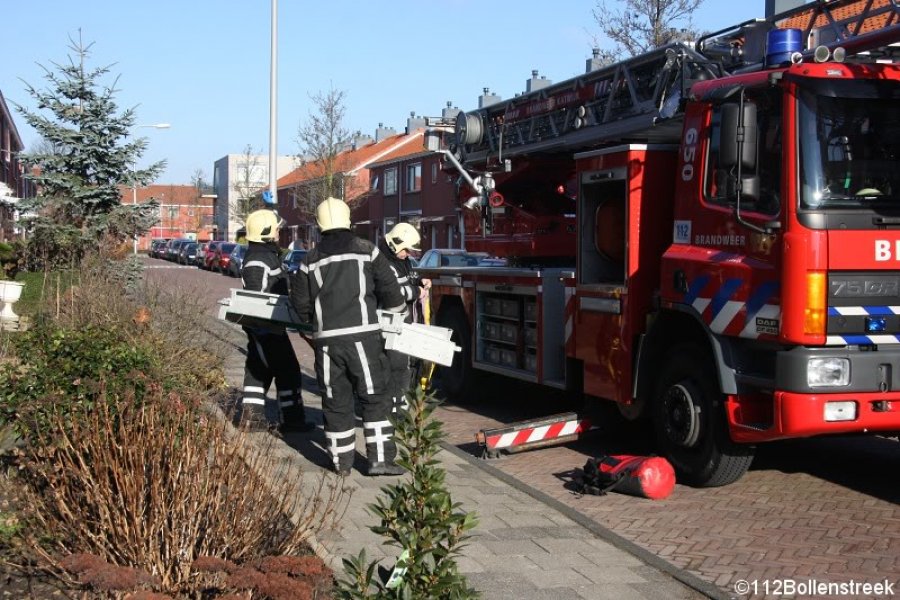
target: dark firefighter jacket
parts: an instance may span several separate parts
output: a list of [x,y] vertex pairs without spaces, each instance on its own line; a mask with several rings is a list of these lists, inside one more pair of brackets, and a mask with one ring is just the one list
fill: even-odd
[[393,312],[403,312],[405,306],[404,297],[390,267],[388,260],[370,241],[359,238],[348,230],[326,231],[317,247],[309,251],[304,262],[293,276],[291,284],[291,300],[302,321],[314,324],[316,328],[315,339],[364,334],[380,330],[376,307]]

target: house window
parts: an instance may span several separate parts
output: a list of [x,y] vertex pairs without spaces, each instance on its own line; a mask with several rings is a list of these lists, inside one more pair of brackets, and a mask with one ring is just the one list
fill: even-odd
[[392,195],[397,193],[397,168],[391,168],[389,169],[385,169],[384,174],[384,195]]
[[421,183],[422,169],[421,162],[406,166],[406,191],[411,192],[418,192],[421,188]]

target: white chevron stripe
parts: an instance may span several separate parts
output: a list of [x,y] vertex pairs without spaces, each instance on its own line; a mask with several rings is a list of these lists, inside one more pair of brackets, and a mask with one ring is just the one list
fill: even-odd
[[502,434],[495,447],[500,448],[507,447],[511,445],[515,439],[518,432],[509,432],[511,433]]
[[[831,307],[842,316],[868,316],[872,313],[868,312],[864,306],[847,306],[843,307]],[[900,306],[887,306],[881,307],[890,311],[894,314],[900,314]]]
[[[869,336],[865,336],[870,343],[875,344],[896,344],[900,343],[896,335],[870,335]],[[827,336],[825,345],[830,346],[844,346],[848,344],[842,336]]]
[[834,307],[838,313],[844,316],[867,316],[869,313],[861,306],[848,306],[846,307]]
[[526,443],[543,440],[550,427],[549,425],[535,428],[531,433],[526,441]]
[[566,422],[564,426],[558,435],[561,436],[570,435],[575,433],[579,425],[579,421],[575,420],[576,421],[570,421]]
[[718,313],[710,324],[710,329],[716,333],[720,333],[724,331],[741,309],[745,306],[745,302],[732,301],[728,301],[719,313]]
[[698,297],[694,301],[692,305],[694,309],[698,312],[701,316],[705,310],[711,302],[711,298],[703,298]]

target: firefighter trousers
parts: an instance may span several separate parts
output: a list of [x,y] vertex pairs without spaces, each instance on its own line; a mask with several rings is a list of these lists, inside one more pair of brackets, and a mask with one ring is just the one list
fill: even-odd
[[274,379],[276,389],[280,419],[287,423],[302,423],[306,420],[302,401],[301,372],[294,350],[286,333],[259,329],[244,328],[248,337],[247,354],[242,395],[242,414],[256,421],[265,420],[265,401],[266,393]]
[[392,412],[396,413],[399,410],[408,410],[409,406],[406,395],[413,386],[412,376],[411,359],[409,355],[392,350],[386,350],[391,367],[390,393],[392,398]]
[[316,372],[322,396],[325,435],[329,453],[336,471],[347,472],[352,466],[355,455],[355,420],[354,391],[361,404],[367,457],[370,464],[381,462],[392,462],[396,454],[396,448],[393,441],[393,427],[388,419],[391,409],[391,399],[388,390],[390,374],[390,364],[384,349],[384,341],[379,331],[361,336],[344,336],[316,341]]

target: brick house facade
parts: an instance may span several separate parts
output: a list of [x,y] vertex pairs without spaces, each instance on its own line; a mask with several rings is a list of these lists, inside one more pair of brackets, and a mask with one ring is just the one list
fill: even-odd
[[[147,252],[151,240],[159,238],[177,238],[195,235],[197,240],[202,241],[213,239],[214,225],[213,217],[214,205],[214,196],[202,193],[194,185],[150,185],[136,189],[136,201],[140,204],[155,198],[160,204],[158,221],[147,234],[138,239],[138,250]],[[133,188],[122,187],[121,191],[123,204],[133,204],[135,192]]]
[[20,237],[21,233],[17,226],[17,213],[16,206],[19,199],[35,197],[35,186],[33,182],[25,178],[26,170],[24,165],[18,160],[18,154],[25,149],[4,97],[0,92],[0,241],[7,241]]
[[461,247],[456,182],[457,177],[442,170],[442,156],[438,153],[422,150],[421,146],[403,155],[380,161],[370,165],[371,192],[366,199],[354,208],[352,215],[354,230],[357,234],[377,243],[385,233],[398,222],[409,222],[419,229],[422,236],[421,249]]

